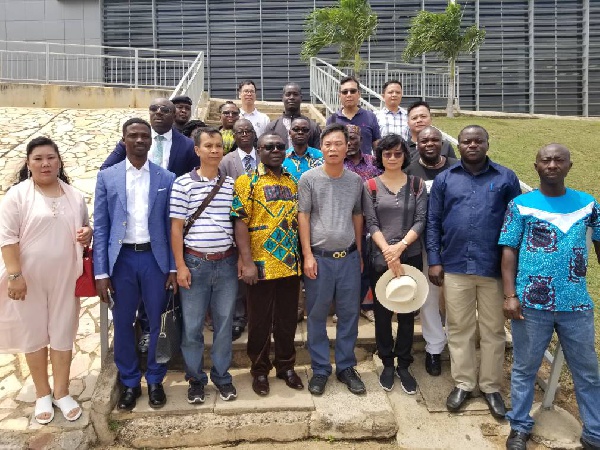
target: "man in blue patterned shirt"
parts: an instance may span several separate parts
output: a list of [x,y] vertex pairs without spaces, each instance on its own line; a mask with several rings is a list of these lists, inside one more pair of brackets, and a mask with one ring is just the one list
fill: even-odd
[[289,133],[292,142],[292,146],[286,150],[286,157],[283,163],[283,167],[288,171],[296,183],[297,183],[301,175],[308,170],[323,164],[323,155],[321,151],[308,145],[308,141],[310,130],[310,123],[304,118],[300,117],[292,120]]
[[508,449],[525,449],[534,422],[529,413],[533,402],[535,380],[545,351],[555,329],[564,352],[573,380],[583,427],[581,441],[584,449],[599,449],[600,445],[600,381],[597,355],[595,351],[594,306],[586,287],[587,257],[586,233],[590,227],[596,256],[600,263],[600,206],[591,195],[565,187],[564,181],[572,165],[568,148],[558,144],[551,144],[538,151],[535,164],[540,180],[539,190],[518,196],[509,204],[499,241],[502,248],[502,272],[504,295],[504,314],[512,323],[514,358],[511,379],[512,410],[506,415],[511,425],[511,431],[506,443]]

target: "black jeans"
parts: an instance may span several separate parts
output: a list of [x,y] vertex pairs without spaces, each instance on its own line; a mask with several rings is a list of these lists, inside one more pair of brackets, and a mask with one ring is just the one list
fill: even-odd
[[[377,282],[386,270],[382,271],[377,271],[370,269],[370,278],[374,301],[375,331],[376,345],[379,357],[382,361],[384,366],[394,367],[394,358],[396,357],[398,361],[398,367],[403,368],[408,368],[413,361],[411,353],[414,336],[414,320],[415,312],[400,314],[396,314],[398,325],[397,336],[395,342],[393,337],[391,320],[394,313],[383,306],[377,299],[375,292],[375,286]],[[402,263],[410,265],[420,270],[423,268],[422,259],[422,254],[414,256],[408,257],[401,256]]]

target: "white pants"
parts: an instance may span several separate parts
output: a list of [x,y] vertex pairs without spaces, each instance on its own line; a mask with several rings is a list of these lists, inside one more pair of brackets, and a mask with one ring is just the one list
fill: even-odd
[[426,342],[426,352],[433,354],[440,354],[443,350],[447,341],[447,337],[443,327],[439,308],[440,288],[429,281],[428,272],[428,267],[426,252],[424,249],[423,254],[423,271],[428,281],[429,287],[429,292],[426,300],[420,311],[420,316],[423,336]]

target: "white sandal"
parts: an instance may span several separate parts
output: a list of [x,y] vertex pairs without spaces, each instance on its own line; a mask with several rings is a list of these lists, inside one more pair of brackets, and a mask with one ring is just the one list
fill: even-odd
[[[53,420],[54,416],[54,411],[52,399],[52,393],[47,395],[36,399],[34,413],[35,419],[39,424],[44,425],[49,423]],[[50,417],[46,419],[42,419],[37,416],[45,413],[50,414]]]
[[[53,399],[52,403],[60,409],[63,415],[66,420],[71,422],[77,420],[81,416],[82,412],[82,408],[69,394],[59,399]],[[69,417],[68,414],[73,410],[78,408],[79,409],[78,413],[74,417]]]

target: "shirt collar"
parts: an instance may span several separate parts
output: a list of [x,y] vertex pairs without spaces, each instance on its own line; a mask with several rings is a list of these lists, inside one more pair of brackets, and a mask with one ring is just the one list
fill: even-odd
[[126,158],[125,161],[126,161],[125,166],[126,164],[126,171],[132,171],[134,170],[140,172],[143,170],[149,172],[149,162],[147,159],[141,169],[139,169],[139,170],[132,165],[128,158]]
[[404,108],[400,107],[398,108],[398,112],[393,112],[390,110],[385,106],[384,106],[380,109],[386,114],[406,114],[406,110]]
[[366,165],[366,155],[361,153],[361,157],[358,163],[358,164],[354,165],[350,158],[345,157],[345,162],[354,166],[357,166],[362,163],[365,163]]
[[[173,133],[171,128],[170,130],[163,134],[162,135],[165,139],[167,141],[172,141],[172,139]],[[153,128],[151,132],[152,134],[152,136],[153,142],[158,134],[159,135]]]
[[286,156],[294,156],[299,158],[302,157],[306,156],[310,158],[314,158],[315,157],[311,154],[312,152],[313,148],[309,146],[305,151],[305,153],[301,156],[297,155],[293,146],[286,150]]
[[[268,174],[271,173],[263,163],[262,162],[257,165],[257,169],[256,170],[259,176],[263,176]],[[290,173],[282,166],[281,174],[289,177]]]
[[258,112],[256,108],[250,112],[245,111],[242,107],[240,107],[241,114],[245,117],[254,115]]
[[239,157],[240,157],[242,161],[246,156],[250,155],[253,159],[255,161],[257,160],[256,151],[256,150],[257,149],[253,148],[250,153],[247,153],[243,150],[238,147],[237,149]]
[[[475,175],[483,174],[489,170],[493,170],[499,172],[497,164],[492,161],[487,155],[486,158],[486,163],[483,169]],[[464,166],[462,160],[459,161],[448,169],[451,171],[461,170],[469,174],[473,175]]]

